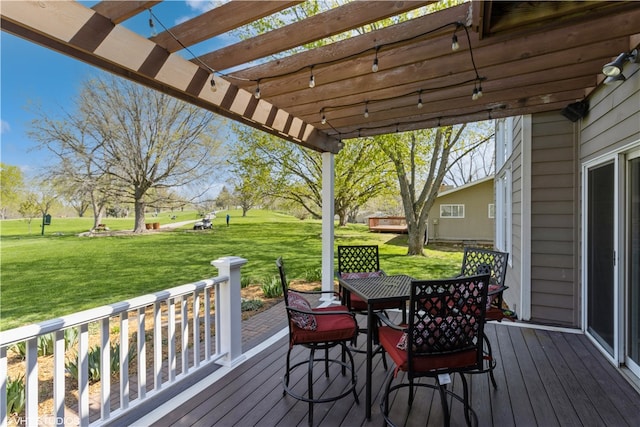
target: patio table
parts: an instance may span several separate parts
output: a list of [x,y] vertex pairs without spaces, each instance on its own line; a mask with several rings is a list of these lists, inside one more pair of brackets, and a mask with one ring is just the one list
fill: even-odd
[[366,354],[366,383],[365,387],[366,413],[366,418],[371,419],[371,394],[372,386],[371,382],[372,370],[373,342],[373,335],[376,319],[373,306],[377,303],[399,301],[408,301],[410,294],[410,286],[411,282],[414,278],[407,275],[391,275],[377,277],[350,279],[346,279],[338,278],[339,282],[345,292],[345,297],[348,299],[352,293],[356,294],[367,303],[367,331]]

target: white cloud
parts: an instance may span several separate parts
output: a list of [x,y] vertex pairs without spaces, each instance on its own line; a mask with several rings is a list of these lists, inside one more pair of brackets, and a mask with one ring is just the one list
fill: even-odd
[[0,118],[0,134],[3,134],[10,131],[11,129],[9,123],[4,120],[1,120]]

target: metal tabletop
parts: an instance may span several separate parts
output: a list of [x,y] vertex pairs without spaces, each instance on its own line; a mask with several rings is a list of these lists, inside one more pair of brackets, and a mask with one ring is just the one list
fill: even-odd
[[368,278],[348,279],[340,279],[339,282],[347,289],[360,297],[367,302],[383,302],[408,300],[410,292],[410,287],[411,281],[415,279],[406,275],[392,275],[388,276],[384,276]]
[[339,282],[345,290],[347,301],[350,299],[350,293],[356,294],[366,302],[368,307],[367,326],[367,348],[366,352],[367,356],[366,365],[366,418],[371,419],[371,404],[372,376],[373,338],[374,328],[376,320],[374,314],[374,304],[382,302],[405,301],[409,300],[410,294],[410,285],[414,278],[406,275],[391,275],[378,277],[351,279],[339,279]]

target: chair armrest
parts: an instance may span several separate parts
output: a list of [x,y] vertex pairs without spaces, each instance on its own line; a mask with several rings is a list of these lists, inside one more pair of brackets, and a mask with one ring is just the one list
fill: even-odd
[[355,320],[355,313],[347,311],[324,311],[306,310],[295,308],[290,306],[286,306],[286,310],[298,313],[311,315],[315,316],[322,315],[320,316],[331,315],[347,315],[351,317]]
[[503,285],[498,288],[488,292],[488,296],[490,296],[497,295],[501,293],[505,290],[509,288],[508,287]]
[[291,288],[288,290],[301,294],[323,294],[330,293],[339,298],[340,298],[340,294],[338,292],[334,291],[308,291],[298,290]]
[[393,322],[382,312],[376,314],[381,321],[387,326],[393,329],[405,332],[407,332],[407,328],[406,325],[398,325]]

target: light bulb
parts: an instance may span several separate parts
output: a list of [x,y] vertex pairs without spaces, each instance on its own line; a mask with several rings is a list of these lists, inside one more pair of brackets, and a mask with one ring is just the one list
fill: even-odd
[[212,92],[216,92],[217,90],[216,84],[215,81],[213,73],[211,76],[210,83],[210,88]]
[[477,97],[479,98],[483,96],[482,88],[480,84],[478,87]]
[[423,107],[423,103],[421,97],[418,101],[417,107],[418,109],[422,109]]
[[378,63],[378,58],[376,57],[373,62],[372,67],[372,72],[377,72],[379,68]]
[[367,107],[366,106],[364,113],[364,117],[367,118],[369,117],[369,112]]
[[309,82],[309,86],[310,88],[314,88],[316,83],[315,84],[315,79],[313,74],[311,74]]
[[472,96],[472,100],[474,100],[474,101],[478,99],[478,89],[476,88],[474,88]]
[[459,45],[457,36],[455,33],[452,37],[452,51],[456,51],[459,49]]
[[256,88],[255,93],[254,91],[254,96],[256,99],[260,99],[261,95],[259,84]]
[[323,125],[326,124],[327,120],[325,115],[323,113],[322,117],[321,122]]

